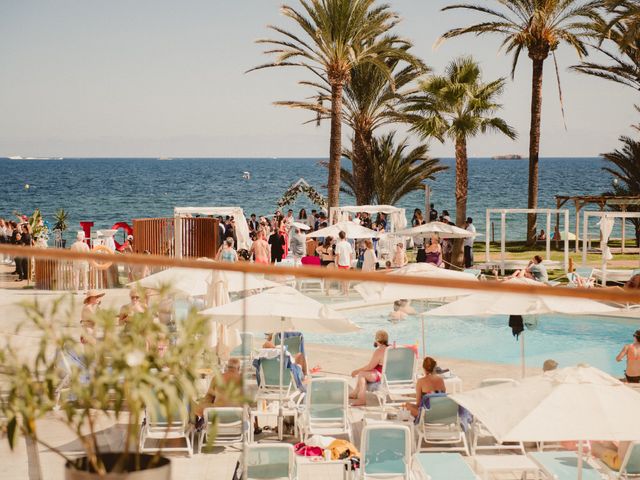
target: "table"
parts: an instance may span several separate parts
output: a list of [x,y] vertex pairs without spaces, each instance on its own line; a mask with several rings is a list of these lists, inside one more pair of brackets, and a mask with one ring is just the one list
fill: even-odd
[[343,480],[348,480],[353,478],[353,471],[344,467],[351,464],[349,459],[339,460],[326,460],[321,457],[306,457],[296,456],[296,461],[298,469],[298,480],[314,480],[319,478],[334,479],[339,478],[341,474]]
[[488,480],[493,473],[498,473],[511,472],[520,474],[525,478],[531,473],[535,479],[539,479],[539,468],[537,464],[527,456],[523,455],[477,455],[474,457],[475,469],[483,480]]
[[[250,410],[249,418],[250,422],[249,429],[249,442],[254,442],[254,419],[262,417],[274,417],[277,419],[279,412],[277,408],[273,409],[262,410],[254,409]],[[282,412],[282,417],[293,417],[294,423],[294,434],[297,434],[298,410],[294,408],[283,407]],[[283,422],[278,422],[278,435],[280,439],[283,432]],[[272,403],[272,405],[277,405],[277,401]]]

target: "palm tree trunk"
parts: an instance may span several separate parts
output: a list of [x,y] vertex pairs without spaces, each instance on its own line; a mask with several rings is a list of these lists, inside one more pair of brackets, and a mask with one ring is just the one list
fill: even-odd
[[[529,145],[529,169],[528,192],[528,209],[536,209],[538,197],[538,170],[540,143],[541,109],[542,107],[542,88],[544,59],[533,58],[532,88],[531,109],[530,144]],[[528,214],[527,221],[527,245],[534,245],[536,237],[536,220],[537,216],[534,214]]]
[[354,131],[352,169],[355,187],[356,205],[365,205],[370,203],[370,198],[367,194],[367,188],[366,184],[367,180],[367,149],[365,143],[364,134],[360,131]]
[[334,83],[332,86],[331,96],[332,100],[331,111],[331,121],[330,144],[328,178],[328,200],[329,208],[339,206],[340,170],[342,151],[342,135],[341,131],[342,123],[342,101],[343,87],[342,83]]
[[[455,195],[456,199],[456,224],[463,229],[466,218],[468,190],[468,163],[466,137],[459,137],[456,141],[455,147],[456,165]],[[453,246],[452,263],[460,268],[464,263],[463,250],[463,239],[455,239]]]

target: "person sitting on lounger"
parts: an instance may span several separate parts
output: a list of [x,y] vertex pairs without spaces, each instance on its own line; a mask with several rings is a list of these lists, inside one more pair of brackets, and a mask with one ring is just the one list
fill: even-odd
[[593,441],[591,444],[591,451],[594,456],[602,460],[607,466],[613,470],[618,471],[620,468],[631,442],[624,441],[620,442],[605,442]]
[[388,334],[385,330],[380,330],[375,333],[374,347],[375,349],[370,360],[366,365],[351,372],[351,376],[356,378],[356,384],[354,389],[349,396],[353,401],[352,406],[361,406],[366,405],[366,396],[367,384],[380,382],[382,379],[382,367],[385,351],[388,346]]
[[[308,373],[307,363],[305,355],[301,351],[295,355],[292,355],[295,364],[301,368],[303,376],[307,377]],[[261,347],[265,349],[270,348],[277,348],[273,341],[274,336],[273,333],[266,333],[265,336],[265,341]]]
[[404,408],[410,412],[414,418],[418,416],[423,396],[428,394],[441,393],[446,393],[446,387],[444,381],[441,377],[434,373],[437,363],[433,358],[428,356],[424,358],[422,366],[425,375],[417,380],[416,387],[416,403],[405,403]]
[[508,278],[528,278],[544,283],[548,282],[548,275],[546,267],[544,266],[542,257],[536,254],[525,269],[519,270],[515,272]]

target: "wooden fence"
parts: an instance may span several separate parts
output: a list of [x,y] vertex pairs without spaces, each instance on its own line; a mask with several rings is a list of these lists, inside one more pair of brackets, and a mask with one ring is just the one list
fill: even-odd
[[80,269],[76,270],[79,282],[77,284],[74,278],[74,262],[70,261],[51,259],[37,259],[35,262],[35,285],[36,289],[45,290],[66,290],[70,291],[75,290],[79,285],[83,290],[92,289],[101,289],[112,288],[120,286],[118,265],[114,264],[105,269],[97,268],[89,261],[86,278],[88,285],[84,285],[84,270]]
[[[134,238],[134,247],[135,253],[143,253],[147,252],[151,254],[176,257],[175,223],[173,218],[148,218],[133,220]],[[201,258],[200,257],[214,258],[217,250],[219,230],[217,219],[206,217],[185,217],[180,219],[182,244],[181,257]]]

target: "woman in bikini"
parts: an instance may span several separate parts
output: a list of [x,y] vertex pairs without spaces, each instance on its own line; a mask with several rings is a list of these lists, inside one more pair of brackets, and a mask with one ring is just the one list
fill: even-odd
[[356,385],[349,397],[355,401],[351,404],[354,406],[361,406],[366,405],[366,398],[367,384],[380,382],[382,378],[382,369],[385,351],[388,346],[388,336],[387,332],[383,330],[378,330],[375,335],[374,347],[375,349],[369,362],[364,366],[351,372],[351,376],[356,378]]
[[625,345],[616,358],[616,361],[621,362],[626,356],[627,366],[625,372],[625,376],[628,383],[640,383],[640,330],[636,330],[634,333],[634,339],[633,343]]
[[437,363],[432,357],[425,357],[422,366],[425,375],[416,381],[416,400],[415,404],[411,403],[405,403],[404,408],[410,412],[415,417],[419,416],[420,406],[422,401],[422,397],[427,394],[440,393],[446,393],[446,388],[443,379],[434,373]]

